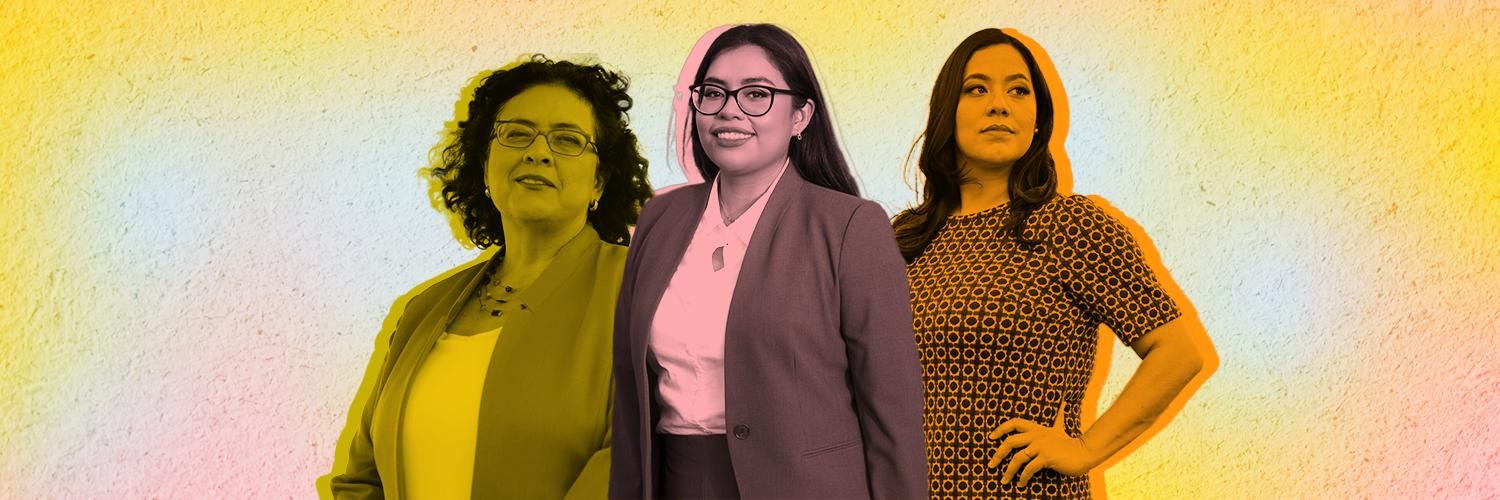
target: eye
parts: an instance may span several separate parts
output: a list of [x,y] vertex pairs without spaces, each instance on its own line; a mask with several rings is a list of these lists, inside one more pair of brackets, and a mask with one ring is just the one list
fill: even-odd
[[533,135],[529,131],[519,128],[513,128],[515,127],[502,130],[502,137],[506,139],[518,139],[527,138]]
[[983,95],[988,93],[988,89],[982,85],[978,84],[974,84],[966,87],[963,89],[963,93],[967,95]]
[[1016,96],[1027,96],[1031,95],[1032,91],[1028,88],[1024,86],[1018,86],[1010,89],[1009,93]]
[[765,89],[759,88],[748,88],[742,93],[749,98],[755,100],[763,100],[769,98],[771,94],[771,92]]
[[722,89],[715,87],[705,87],[700,90],[700,94],[705,98],[715,99],[724,98],[725,93]]
[[585,138],[578,134],[574,133],[560,133],[555,135],[555,140],[564,145],[578,147],[582,147],[586,141]]

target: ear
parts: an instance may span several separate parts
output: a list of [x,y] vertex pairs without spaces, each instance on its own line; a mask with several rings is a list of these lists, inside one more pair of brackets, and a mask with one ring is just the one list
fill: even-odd
[[793,122],[792,131],[794,135],[799,135],[808,127],[816,111],[815,103],[810,99],[806,99],[803,105],[793,110],[792,118]]
[[601,198],[606,184],[609,181],[606,174],[601,165],[596,168],[594,191],[595,199]]

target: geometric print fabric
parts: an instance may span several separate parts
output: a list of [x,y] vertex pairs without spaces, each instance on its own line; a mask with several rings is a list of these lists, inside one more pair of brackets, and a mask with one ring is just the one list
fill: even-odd
[[1108,326],[1126,345],[1180,315],[1177,305],[1164,293],[1135,241],[1125,227],[1083,195],[1058,195],[1028,216],[1021,239],[1039,243],[1027,244],[999,234],[1010,204],[967,215],[950,217],[922,254],[908,266],[916,340],[923,369],[925,392],[924,420],[931,498],[1091,498],[1087,476],[1070,477],[1045,468],[1034,476],[1024,490],[998,483],[1006,460],[994,470],[985,467],[1000,442],[986,436],[1007,419],[1024,418],[1047,426],[1056,421],[1058,409],[1066,401],[1065,428],[1070,436],[1080,436],[1082,400],[1092,373],[1100,324]]

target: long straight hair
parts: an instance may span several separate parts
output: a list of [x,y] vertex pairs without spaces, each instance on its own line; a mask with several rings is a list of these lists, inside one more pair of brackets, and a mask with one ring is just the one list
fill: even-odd
[[[816,108],[811,121],[802,134],[802,138],[791,142],[788,153],[795,168],[804,179],[820,186],[852,195],[859,196],[859,190],[835,135],[827,105],[809,59],[803,47],[786,30],[771,24],[747,24],[733,27],[720,34],[706,51],[693,80],[694,84],[702,84],[708,68],[717,56],[728,50],[748,45],[759,47],[766,52],[771,62],[786,80],[789,88],[796,95],[793,99],[794,107],[800,107],[809,100],[815,103]],[[708,156],[699,141],[696,121],[690,118],[689,137],[694,163],[705,182],[710,181],[718,174],[719,168]]]
[[964,39],[950,54],[939,72],[930,98],[929,111],[918,160],[918,167],[924,179],[919,205],[899,214],[892,223],[901,252],[908,263],[917,259],[936,236],[948,217],[961,205],[960,185],[964,182],[958,163],[958,150],[954,137],[956,125],[955,117],[967,63],[975,52],[986,47],[1005,44],[1014,47],[1026,62],[1034,88],[1037,105],[1036,133],[1028,149],[1011,167],[1007,185],[1011,206],[1000,233],[1002,237],[1013,237],[1025,243],[1036,243],[1022,238],[1025,220],[1037,208],[1056,196],[1058,180],[1055,161],[1048,147],[1054,126],[1054,106],[1051,94],[1035,57],[1020,40],[998,29],[989,28],[979,31]]

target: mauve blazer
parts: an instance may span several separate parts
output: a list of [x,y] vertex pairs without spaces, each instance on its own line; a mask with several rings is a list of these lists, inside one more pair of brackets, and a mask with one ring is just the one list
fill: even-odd
[[[772,192],[746,252],[727,319],[724,359],[727,439],[739,492],[743,498],[927,498],[928,486],[922,421],[923,386],[914,337],[905,267],[884,210],[876,203],[808,183],[792,168]],[[616,400],[610,494],[612,498],[654,498],[657,465],[651,439],[657,419],[655,374],[647,367],[647,337],[656,309],[706,207],[710,184],[704,182],[657,196],[644,206],[629,252],[616,308],[614,358]]]
[[[512,313],[499,334],[482,388],[471,498],[585,499],[606,497],[610,463],[611,349],[613,310],[626,254],[626,247],[603,242],[593,228],[588,226],[561,248],[553,261],[518,298],[527,308]],[[462,304],[496,260],[492,258],[465,265],[413,296],[398,319],[384,360],[370,368],[380,370],[363,411],[349,415],[352,439],[347,450],[347,466],[329,478],[331,494],[338,499],[401,498],[401,454],[398,448],[405,399],[417,370]]]

